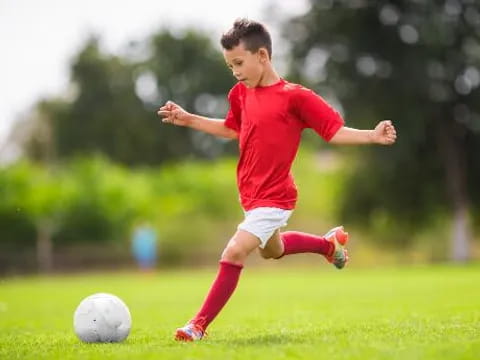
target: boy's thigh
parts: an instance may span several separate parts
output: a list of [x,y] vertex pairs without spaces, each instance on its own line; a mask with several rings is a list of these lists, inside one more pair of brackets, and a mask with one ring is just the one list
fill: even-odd
[[259,251],[261,256],[265,258],[276,258],[280,257],[283,253],[284,252],[284,248],[280,235],[280,231],[278,228],[273,234],[269,240],[267,242],[264,248],[259,247]]

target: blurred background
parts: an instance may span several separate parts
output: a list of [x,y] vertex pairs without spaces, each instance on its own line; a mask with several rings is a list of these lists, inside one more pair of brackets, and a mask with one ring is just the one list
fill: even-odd
[[[262,21],[273,32],[273,61],[282,77],[314,89],[342,113],[348,126],[367,129],[384,119],[391,119],[397,128],[398,140],[394,147],[335,147],[324,143],[312,132],[307,131],[293,170],[301,196],[288,228],[321,234],[336,224],[344,224],[352,235],[350,250],[355,266],[476,261],[480,256],[480,3],[475,0],[410,0],[402,1],[336,0],[246,0],[235,4],[223,1],[106,1],[6,0],[0,1],[0,224],[0,275],[138,267],[146,271],[154,268],[209,265],[215,266],[221,251],[242,218],[235,182],[237,143],[162,124],[155,111],[170,98],[192,112],[222,118],[228,109],[226,94],[235,83],[222,58],[219,38],[239,16]],[[318,258],[300,255],[283,261],[287,263],[318,263]],[[250,262],[261,263],[255,256]]]

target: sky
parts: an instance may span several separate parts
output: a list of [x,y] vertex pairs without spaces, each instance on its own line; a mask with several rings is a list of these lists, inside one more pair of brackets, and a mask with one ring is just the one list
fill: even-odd
[[214,39],[219,39],[223,31],[229,28],[237,17],[247,17],[264,22],[268,26],[271,13],[264,10],[272,3],[279,16],[300,14],[308,10],[308,0],[243,0],[239,2],[220,0],[176,0],[172,1],[156,0],[124,0],[120,1],[108,0],[0,0],[0,152],[5,142],[13,123],[23,114],[28,114],[35,102],[42,98],[60,94],[66,90],[69,79],[69,64],[71,59],[91,33],[99,34],[105,50],[112,53],[120,53],[129,41],[145,39],[148,35],[162,27],[180,28],[190,26],[195,26],[211,34]]

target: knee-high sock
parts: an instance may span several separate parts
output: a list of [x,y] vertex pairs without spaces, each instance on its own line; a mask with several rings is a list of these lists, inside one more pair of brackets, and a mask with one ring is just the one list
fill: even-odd
[[190,321],[201,326],[205,329],[211,323],[227,302],[236,288],[243,265],[239,265],[227,262],[228,261],[220,261],[220,265],[218,273],[200,310],[197,315]]
[[329,256],[333,253],[334,249],[334,245],[323,237],[301,232],[292,231],[289,231],[281,233],[281,238],[283,242],[284,246],[284,252],[281,257],[291,254],[302,253],[316,253],[324,255]]

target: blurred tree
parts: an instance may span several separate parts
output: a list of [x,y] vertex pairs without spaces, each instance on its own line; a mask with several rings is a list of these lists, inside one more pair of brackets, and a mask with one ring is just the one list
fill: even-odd
[[[102,53],[98,38],[90,38],[72,62],[70,88],[62,98],[45,99],[39,102],[35,111],[19,126],[28,127],[30,131],[21,131],[25,150],[33,158],[46,161],[64,158],[86,153],[99,152],[104,153],[112,159],[129,165],[148,164],[157,164],[167,160],[191,156],[212,158],[223,152],[224,142],[180,128],[163,125],[156,114],[156,109],[169,99],[179,102],[191,111],[211,116],[223,117],[227,111],[226,94],[234,81],[222,61],[221,54],[213,47],[209,38],[192,30],[176,37],[167,30],[162,30],[147,42],[149,49],[139,46],[143,59],[137,60],[132,56],[115,56]],[[140,51],[131,45],[128,51],[132,53]]]
[[344,216],[370,226],[387,214],[399,221],[403,231],[399,231],[397,238],[404,243],[410,238],[405,235],[416,231],[440,211],[451,211],[453,215],[452,258],[462,262],[469,257],[470,220],[471,205],[480,206],[480,163],[477,158],[480,153],[480,4],[472,0],[421,1],[311,0],[311,12],[288,21],[284,32],[292,47],[291,78],[312,87],[324,95],[325,89],[332,89],[345,109],[348,124],[359,128],[371,128],[376,122],[385,118],[394,120],[399,135],[398,142],[393,148],[371,147],[359,150],[361,158],[354,164],[349,190],[345,197]]
[[21,163],[9,170],[2,169],[0,177],[2,185],[0,193],[2,214],[12,214],[11,208],[21,214],[25,214],[34,226],[36,233],[36,257],[39,270],[45,272],[52,270],[53,262],[53,236],[58,229],[66,210],[75,196],[76,191],[71,181],[69,181],[54,169],[48,171],[44,168],[25,163]]
[[[215,118],[223,118],[228,111],[227,93],[234,84],[234,79],[224,60],[222,55],[212,44],[211,39],[193,30],[188,30],[175,35],[168,31],[162,31],[153,35],[150,40],[152,52],[152,56],[145,63],[146,75],[151,71],[156,80],[157,104],[161,104],[168,100],[172,100],[178,103],[189,111]],[[236,142],[228,142],[197,131],[179,128],[169,129],[172,135],[178,136],[187,132],[197,153],[205,157],[211,158],[220,155],[225,144],[231,144],[227,149],[231,152],[237,150]],[[171,153],[181,153],[182,144],[173,140],[165,141],[169,144]],[[150,107],[153,108],[157,105],[150,103]],[[166,140],[169,134],[165,133]]]

